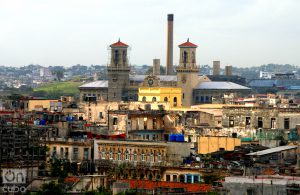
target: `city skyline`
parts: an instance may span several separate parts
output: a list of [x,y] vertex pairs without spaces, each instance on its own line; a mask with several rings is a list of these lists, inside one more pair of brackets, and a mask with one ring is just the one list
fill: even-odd
[[83,1],[79,0],[73,1],[53,1],[43,2],[31,0],[25,2],[21,1],[0,1],[0,22],[1,26],[0,37],[0,65],[15,66],[21,66],[29,64],[40,64],[45,66],[56,65],[70,66],[76,64],[107,64],[109,60],[108,46],[120,39],[131,46],[129,58],[132,65],[152,64],[152,58],[160,58],[162,66],[166,66],[167,14],[174,13],[174,65],[178,64],[179,58],[179,50],[178,45],[190,38],[190,41],[198,45],[197,58],[197,64],[207,64],[212,65],[212,60],[221,60],[221,66],[230,65],[244,67],[271,63],[299,65],[300,57],[296,53],[300,42],[299,38],[300,28],[297,24],[297,10],[300,6],[300,2],[295,0],[281,1],[227,1],[216,0],[212,1],[147,1],[142,3],[136,0],[128,1]]

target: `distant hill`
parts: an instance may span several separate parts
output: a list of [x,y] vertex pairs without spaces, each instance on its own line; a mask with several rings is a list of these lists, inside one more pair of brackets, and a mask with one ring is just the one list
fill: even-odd
[[60,98],[60,96],[66,95],[73,96],[76,98],[80,97],[79,96],[79,93],[78,86],[82,85],[84,83],[77,81],[79,82],[73,81],[66,81],[62,82],[54,82],[45,84],[37,88],[35,88],[32,95],[40,97],[55,98]]

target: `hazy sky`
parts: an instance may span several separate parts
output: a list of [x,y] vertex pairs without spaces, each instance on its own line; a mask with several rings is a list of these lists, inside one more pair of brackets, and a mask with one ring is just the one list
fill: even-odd
[[174,63],[178,65],[178,44],[185,42],[189,36],[190,41],[198,45],[197,54],[197,64],[212,64],[212,60],[221,60],[221,66],[230,65],[247,67],[270,63],[288,63],[300,66],[300,0],[105,0],[0,0],[0,65],[21,66],[31,64],[70,66],[76,64],[90,65],[95,64],[106,64],[108,60],[108,46],[119,39],[131,46],[130,57],[131,64],[152,64],[152,58],[160,58],[163,66],[166,62],[166,48],[167,14],[174,13]]

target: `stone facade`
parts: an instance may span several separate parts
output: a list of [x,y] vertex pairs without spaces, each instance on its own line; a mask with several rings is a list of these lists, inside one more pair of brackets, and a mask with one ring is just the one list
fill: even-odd
[[130,68],[128,63],[127,52],[128,45],[127,45],[123,43],[119,41],[111,45],[110,44],[111,52],[111,60],[110,64],[107,68],[108,78],[108,100],[111,101],[126,101],[128,100],[128,96],[129,76]]
[[177,86],[182,88],[182,102],[183,106],[191,106],[192,104],[193,94],[193,90],[195,87],[199,82],[198,74],[199,70],[199,69],[196,64],[196,51],[197,45],[191,44],[188,39],[188,41],[187,42],[180,45],[179,44],[180,52],[180,57],[179,66],[176,67],[177,75]]
[[222,120],[223,127],[242,127],[250,129],[276,129],[289,130],[296,127],[300,120],[300,113],[299,109],[287,108],[275,108],[253,107],[224,107],[223,112],[223,122]]

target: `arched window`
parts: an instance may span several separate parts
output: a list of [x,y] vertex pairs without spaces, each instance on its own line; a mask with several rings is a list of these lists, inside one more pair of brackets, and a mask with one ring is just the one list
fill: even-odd
[[101,152],[101,159],[105,159],[105,151],[104,148]]
[[123,58],[122,56],[123,60],[123,65],[127,64],[126,63],[126,51],[123,51]]
[[195,54],[196,53],[192,52],[192,63],[195,63]]
[[173,106],[176,107],[177,105],[177,97],[174,97],[173,100]]
[[145,95],[142,99],[143,102],[146,102],[146,98]]
[[168,98],[166,96],[164,99],[164,102],[168,102]]
[[125,160],[129,160],[129,153],[126,149],[125,156]]
[[145,156],[144,151],[141,155],[141,160],[144,161],[145,161]]
[[150,162],[154,162],[154,156],[152,152],[150,155]]
[[156,97],[153,97],[152,100],[152,102],[156,102]]
[[113,158],[113,153],[110,149],[109,155],[109,159],[112,160]]
[[137,161],[137,153],[138,152],[134,151],[134,155],[133,160],[136,161]]
[[185,50],[183,53],[183,63],[186,64],[188,60],[188,54]]
[[161,162],[161,154],[159,152],[157,155],[157,161],[160,162]]
[[116,66],[118,63],[119,58],[118,60],[119,56],[118,50],[115,50],[114,53],[114,62]]
[[121,151],[118,151],[117,156],[117,160],[120,161],[121,159]]

